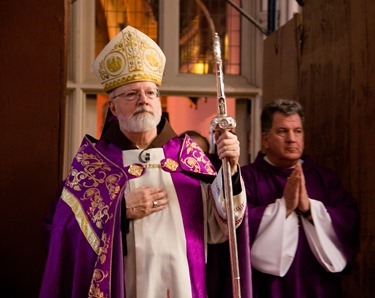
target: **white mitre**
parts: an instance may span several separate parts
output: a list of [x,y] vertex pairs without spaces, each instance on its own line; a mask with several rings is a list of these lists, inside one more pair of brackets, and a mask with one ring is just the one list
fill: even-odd
[[165,56],[160,48],[151,38],[140,31],[128,25],[107,44],[95,60],[92,66],[96,75],[98,76],[105,91],[108,92],[120,86],[134,82],[145,81],[150,81],[155,83],[160,86],[162,82],[162,78],[166,60]]

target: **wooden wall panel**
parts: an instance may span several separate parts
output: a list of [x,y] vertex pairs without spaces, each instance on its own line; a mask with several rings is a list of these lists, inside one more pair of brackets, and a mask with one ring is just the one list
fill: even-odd
[[350,33],[351,46],[350,50],[351,82],[351,93],[349,110],[350,114],[350,135],[354,137],[350,141],[350,166],[352,173],[351,188],[359,199],[361,214],[361,244],[358,262],[357,278],[358,282],[351,285],[353,292],[362,297],[372,297],[375,291],[375,182],[375,156],[374,152],[375,146],[375,65],[375,2],[370,0],[350,1],[350,16],[347,20],[350,24]]
[[308,1],[303,11],[303,30],[301,64],[299,76],[300,80],[300,99],[305,108],[308,118],[306,125],[307,136],[306,141],[306,150],[316,158],[322,161],[328,166],[337,170],[346,184],[350,181],[351,170],[343,161],[349,161],[349,128],[350,84],[351,77],[350,70],[350,51],[349,26],[348,22],[344,22],[347,7],[340,1],[319,1]]
[[[297,97],[305,107],[307,120],[306,131],[306,151],[316,160],[334,169],[338,174],[345,188],[353,194],[359,205],[361,218],[360,249],[356,263],[351,274],[344,279],[345,297],[372,297],[375,290],[375,199],[375,154],[373,154],[375,146],[375,22],[375,2],[368,0],[315,0],[305,2],[302,13],[303,34],[301,38],[300,49],[292,49],[290,38],[298,28],[289,26],[296,23],[292,21],[278,30],[284,37],[278,39],[279,48],[287,49],[295,56],[285,55],[276,55],[274,51],[275,37],[278,33],[274,33],[265,40],[264,68],[264,97],[265,101],[282,96],[293,98]],[[273,65],[285,64],[286,61],[298,66],[297,75],[285,68],[278,68],[277,73],[269,74]],[[290,82],[297,77],[298,83]],[[285,58],[284,62],[278,61]],[[289,29],[289,33],[283,32]]]
[[282,98],[286,97],[297,100],[299,99],[298,88],[298,71],[299,57],[298,36],[300,33],[300,15],[296,15],[294,19],[288,22],[282,27],[268,36],[264,43],[263,81],[263,101],[266,102],[270,101],[276,98]]
[[60,162],[60,137],[61,109],[66,84],[65,75],[65,5],[66,1],[51,1],[47,0],[35,1],[19,0],[21,1],[0,1],[0,88],[1,92],[0,129],[0,250],[1,259],[0,282],[0,297],[37,297],[46,255],[46,248],[42,225],[43,219],[54,196],[59,182]]

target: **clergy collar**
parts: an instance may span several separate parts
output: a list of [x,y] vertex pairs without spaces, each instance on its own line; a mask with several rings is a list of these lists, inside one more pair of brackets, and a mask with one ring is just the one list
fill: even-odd
[[[267,156],[266,154],[264,157],[264,160],[271,165],[275,167],[279,167],[278,166],[272,163]],[[302,161],[304,160],[300,159],[297,161],[302,164],[304,162]],[[287,168],[285,169],[291,169],[295,168],[295,164],[294,166]]]

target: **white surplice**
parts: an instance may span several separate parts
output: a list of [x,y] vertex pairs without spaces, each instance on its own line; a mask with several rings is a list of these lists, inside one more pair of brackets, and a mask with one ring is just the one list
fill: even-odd
[[[278,276],[284,276],[288,271],[294,259],[298,243],[298,239],[299,223],[298,216],[294,211],[286,218],[286,211],[285,198],[276,199],[275,203],[268,205],[264,213],[253,245],[251,248],[251,262],[253,267],[262,272]],[[316,200],[310,199],[311,213],[314,225],[302,216],[302,225],[309,243],[311,250],[318,261],[328,272],[341,272],[345,267],[347,262],[333,228],[330,216],[322,202]]]
[[[158,166],[165,157],[162,148],[147,149],[150,159],[146,165],[150,165],[142,176],[129,180],[126,189],[126,193],[138,187],[145,185],[164,188],[167,192],[169,203],[164,209],[138,220],[131,220],[127,237],[127,255],[125,259],[125,273],[126,297],[192,297],[186,247],[185,233],[179,203],[170,173],[163,170]],[[201,183],[205,221],[205,243],[219,243],[227,240],[228,231],[226,222],[222,220],[217,220],[215,214],[223,219],[226,218],[225,206],[222,191],[222,178],[220,172],[212,185],[213,200],[207,197],[207,184]],[[246,203],[246,194],[242,192],[233,198],[237,227],[244,215]],[[124,167],[135,163],[139,164],[139,155],[142,150],[135,149],[123,151]],[[241,181],[243,191],[244,187]]]

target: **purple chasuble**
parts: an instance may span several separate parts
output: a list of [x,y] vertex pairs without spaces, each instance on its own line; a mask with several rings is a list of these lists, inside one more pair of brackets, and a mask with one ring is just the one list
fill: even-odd
[[[48,257],[40,293],[40,297],[125,297],[125,287],[121,223],[123,214],[121,204],[127,179],[137,179],[123,167],[122,149],[106,141],[97,141],[86,135],[72,165],[71,169],[55,211],[52,226]],[[165,160],[161,161],[161,168],[171,173],[178,197],[185,231],[187,253],[193,297],[206,297],[206,275],[203,207],[200,180],[212,180],[217,173],[207,157],[200,155],[201,149],[196,149],[196,144],[187,136],[184,141],[176,136],[163,145]],[[249,277],[249,255],[243,257],[244,275]],[[244,252],[248,246],[248,241],[241,241]],[[220,264],[213,262],[210,268],[220,268]],[[245,286],[245,297],[252,297],[248,293],[249,287]],[[175,161],[178,165],[177,168],[171,167]],[[241,233],[245,238],[248,233]],[[207,284],[213,285],[213,281]],[[212,278],[207,276],[208,281]]]
[[[346,270],[342,273],[328,273],[318,262],[311,251],[301,223],[299,227],[299,236],[297,250],[292,264],[284,278],[256,271],[253,267],[253,296],[261,298],[272,297],[297,298],[342,297],[340,278],[343,273],[348,270],[354,259],[357,247],[358,227],[358,214],[356,205],[350,194],[345,191],[334,173],[327,168],[317,165],[308,157],[303,157],[302,167],[305,176],[307,193],[311,199],[321,201],[325,206],[332,220],[334,230],[342,246],[345,255],[349,261]],[[292,169],[284,169],[273,166],[264,160],[264,155],[259,153],[254,163],[241,168],[248,200],[249,224],[252,245],[254,241],[264,212],[267,206],[275,202],[275,200],[282,197],[287,178],[291,173]]]
[[[123,293],[123,286],[111,293],[112,287],[112,260],[119,252],[114,248],[120,244],[117,231],[119,230],[119,217],[126,178],[125,172],[117,165],[100,152],[86,136],[83,141],[73,161],[69,175],[65,182],[63,190],[55,210],[52,226],[48,257],[40,293],[40,297],[97,297],[101,295],[105,297],[124,297],[118,293]],[[121,149],[116,151],[121,154]]]

